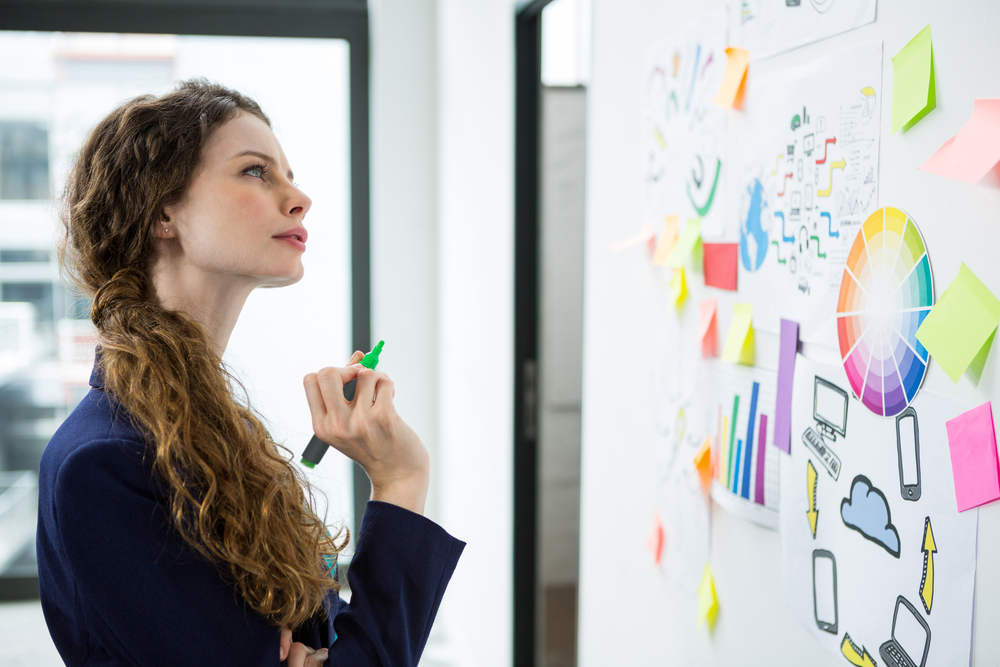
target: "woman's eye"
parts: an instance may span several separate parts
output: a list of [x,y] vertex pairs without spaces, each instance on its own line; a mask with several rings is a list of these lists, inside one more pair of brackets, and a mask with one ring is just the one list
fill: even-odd
[[[245,170],[244,173],[253,175],[262,179],[267,170],[265,166],[259,164],[250,167]],[[255,174],[253,172],[259,172]]]

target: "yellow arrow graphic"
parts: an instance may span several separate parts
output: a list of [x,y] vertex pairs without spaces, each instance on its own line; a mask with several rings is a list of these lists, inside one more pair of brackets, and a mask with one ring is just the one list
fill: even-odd
[[933,598],[934,578],[933,555],[937,550],[933,535],[929,517],[925,518],[925,527],[922,550],[924,554],[924,559],[923,574],[920,585],[919,592],[919,596],[928,615],[931,613]]
[[876,663],[863,646],[860,650],[853,642],[846,632],[841,645],[842,654],[847,658],[850,663],[859,667],[876,667]]
[[817,196],[822,197],[830,196],[832,190],[833,170],[838,168],[843,170],[846,165],[846,161],[842,159],[830,163],[830,183],[827,188],[816,192]]
[[818,516],[818,511],[816,508],[816,492],[818,480],[817,476],[817,472],[811,460],[807,460],[807,494],[809,498],[809,508],[806,513],[809,521],[813,538],[815,539]]

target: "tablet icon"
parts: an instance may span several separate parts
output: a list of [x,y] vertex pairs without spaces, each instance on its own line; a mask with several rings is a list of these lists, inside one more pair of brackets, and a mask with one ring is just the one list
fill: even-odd
[[838,630],[837,584],[836,561],[834,556],[830,551],[816,548],[813,552],[813,581],[814,603],[814,616],[819,629],[836,635]]
[[[931,635],[929,626],[911,603],[902,596],[898,596],[893,620],[892,637],[879,647],[879,654],[887,667],[925,667]],[[914,656],[920,656],[918,661]]]

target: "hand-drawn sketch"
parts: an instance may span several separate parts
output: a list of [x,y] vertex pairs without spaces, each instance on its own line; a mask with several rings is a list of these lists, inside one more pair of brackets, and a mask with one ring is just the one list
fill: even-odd
[[916,411],[909,405],[905,410],[896,417],[897,451],[898,455],[900,490],[901,495],[904,500],[915,501],[919,500],[921,493],[919,430]]
[[[848,389],[846,421],[840,422],[843,397],[822,384],[820,389],[839,401],[817,410],[816,401],[808,401],[808,387],[815,388],[817,376],[847,390],[841,367],[798,355],[792,380],[796,389],[791,418],[792,432],[821,431],[816,412],[845,432],[834,431],[842,466],[839,478],[825,475],[815,451],[799,441],[793,442],[789,453],[779,456],[781,566],[786,610],[832,655],[845,664],[870,667],[954,664],[957,656],[968,659],[971,649],[976,573],[977,509],[957,513],[946,422],[968,411],[970,405],[922,390],[910,406],[919,418],[920,501],[900,500],[897,494],[914,485],[906,469],[900,488],[899,466],[900,452],[916,461],[916,451],[897,441],[897,422],[864,409]],[[813,555],[820,550],[836,555],[836,616],[833,611],[833,559]],[[899,434],[913,433],[915,417],[905,416],[899,423]],[[905,655],[912,661],[892,662],[887,654]],[[895,646],[886,641],[893,623]],[[836,622],[839,635],[822,625]],[[913,604],[897,603],[900,595]]]
[[897,599],[893,620],[891,638],[880,646],[879,653],[887,667],[925,667],[931,639],[931,631],[927,623],[912,604],[900,594]]
[[900,558],[900,543],[898,531],[892,523],[888,501],[883,493],[872,485],[871,481],[864,475],[857,475],[852,482],[850,497],[844,498],[841,504],[841,515],[845,525],[861,534],[867,539],[881,546],[890,554],[896,558]]
[[934,577],[934,564],[933,555],[937,550],[930,521],[930,517],[926,517],[923,541],[921,550],[924,555],[924,562],[922,575],[918,593],[927,614],[930,615],[933,601]]
[[835,35],[871,22],[875,20],[876,0],[742,0],[739,25],[734,44],[749,50],[752,61],[757,61],[815,41]]
[[838,631],[837,582],[836,560],[832,552],[822,549],[815,549],[813,553],[813,589],[814,615],[817,626],[820,630],[836,635]]
[[643,163],[645,182],[645,208],[646,222],[659,230],[665,215],[678,215],[683,219],[702,218],[701,233],[707,237],[720,236],[724,231],[723,191],[725,177],[726,123],[725,110],[711,102],[722,82],[726,67],[727,21],[725,9],[721,9],[673,33],[650,46],[646,52],[645,87],[643,98]]
[[814,381],[813,417],[817,426],[815,430],[810,426],[803,434],[803,441],[815,454],[821,463],[835,480],[839,478],[841,463],[840,459],[825,440],[835,441],[837,435],[846,436],[848,401],[847,392],[825,379],[817,376]]
[[736,217],[740,245],[739,292],[755,302],[754,327],[777,332],[781,317],[794,317],[801,324],[803,341],[835,346],[837,334],[834,314],[843,271],[857,229],[875,206],[877,191],[882,46],[880,42],[850,49],[807,65],[775,71],[756,78],[745,94],[744,113],[737,117],[737,170],[730,172],[737,182]]

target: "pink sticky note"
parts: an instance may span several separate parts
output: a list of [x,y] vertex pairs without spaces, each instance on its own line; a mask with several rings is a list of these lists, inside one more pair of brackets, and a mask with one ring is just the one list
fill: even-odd
[[712,357],[717,356],[717,304],[715,299],[708,299],[700,303],[700,316],[699,339],[701,343],[702,356],[707,357]]
[[737,281],[738,243],[703,243],[703,253],[704,277],[706,285],[733,291],[737,291]]
[[990,401],[946,422],[952,465],[958,511],[963,511],[1000,498],[1000,472],[992,414]]
[[786,453],[790,453],[792,387],[794,375],[794,369],[798,345],[799,326],[797,322],[781,318],[776,406],[773,444]]
[[959,132],[944,143],[919,169],[928,172],[970,183],[978,183],[1000,160],[1000,99],[976,99],[971,117]]
[[658,513],[654,509],[653,516],[653,525],[646,543],[646,548],[650,553],[653,558],[655,565],[659,565],[661,561],[665,537],[665,532]]

